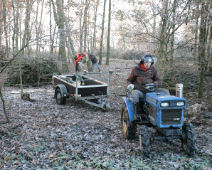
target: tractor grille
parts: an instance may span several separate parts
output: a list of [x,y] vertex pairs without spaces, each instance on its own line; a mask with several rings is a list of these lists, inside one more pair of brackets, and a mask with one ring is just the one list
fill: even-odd
[[182,109],[177,109],[171,110],[167,109],[169,110],[161,110],[161,120],[162,120],[161,124],[164,125],[172,125],[181,124],[181,121]]
[[154,107],[150,105],[149,110],[149,115],[154,118]]

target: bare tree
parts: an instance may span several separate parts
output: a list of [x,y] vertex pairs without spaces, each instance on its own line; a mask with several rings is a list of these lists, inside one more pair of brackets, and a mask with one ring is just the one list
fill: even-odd
[[60,38],[59,37],[60,41],[59,48],[59,52],[58,56],[60,61],[61,59],[62,63],[62,71],[63,73],[68,71],[67,58],[66,58],[65,41],[66,43],[65,36],[65,32],[64,27],[65,21],[63,13],[64,8],[63,6],[63,2],[59,0],[56,0],[57,11],[55,5],[55,4],[53,0],[51,0],[53,8],[55,21],[58,27],[58,31]]
[[[36,18],[36,23],[35,28],[36,26],[35,30],[36,28],[36,38],[37,42],[36,47],[36,55],[37,57],[40,52],[40,48],[41,40],[40,36],[42,35],[42,29],[41,24],[43,15],[44,1],[45,0],[41,0],[41,10],[39,13],[40,1],[37,1],[37,5]],[[38,16],[40,13],[40,21],[38,21]]]
[[[88,47],[87,46],[87,39],[88,25],[88,11],[90,3],[90,0],[86,0],[85,5],[84,12],[83,23],[84,37],[83,36],[84,40],[84,49],[82,50],[86,51]],[[86,58],[84,60],[86,63]]]
[[99,59],[99,64],[103,63],[102,62],[102,57],[103,43],[104,29],[105,15],[106,5],[106,1],[108,0],[104,0],[103,10],[102,25],[102,29],[100,43],[100,52],[99,56],[100,54]]
[[162,72],[162,77],[165,70],[165,66],[167,59],[167,36],[166,38],[167,32],[167,25],[168,19],[167,21],[168,15],[168,2],[169,4],[168,0],[164,0],[162,3],[162,8],[163,10],[161,14],[161,24],[159,40],[159,49],[158,47],[159,52],[157,53],[159,53],[158,62],[160,62],[162,67],[161,67],[163,71]]
[[110,22],[111,24],[111,0],[109,0],[109,9],[108,13],[109,11],[108,18],[108,30],[107,45],[107,54],[106,61],[106,65],[109,65],[110,51],[110,38],[111,26]]
[[[209,10],[208,23],[207,21],[208,25],[208,29],[207,27],[208,31],[208,38],[206,50],[206,60],[207,62],[206,69],[208,72],[211,67],[212,69],[212,67],[211,63],[212,64],[211,46],[212,38],[212,12],[210,11]],[[212,0],[210,0],[210,4],[212,4]],[[211,10],[212,6],[211,8],[208,9]]]
[[54,44],[54,39],[55,35],[56,25],[53,30],[55,31],[52,32],[53,25],[52,22],[52,10],[51,1],[49,1],[49,5],[50,11],[49,10],[50,18],[49,24],[50,36],[50,54],[53,54]]
[[19,4],[19,0],[12,0],[13,16],[13,28],[12,43],[12,50],[13,48],[12,52],[14,56],[16,52],[17,54],[18,48],[18,42],[19,34],[18,36],[19,32],[18,33],[19,29],[19,23],[18,25],[19,19],[19,10],[18,6]]
[[[25,26],[24,33],[22,40],[22,47],[25,46],[26,43],[27,45],[30,39],[30,29],[29,27],[30,23],[30,19],[32,6],[32,2],[31,0],[27,0],[26,3],[27,3],[26,6],[25,20],[24,25]],[[28,46],[27,48],[28,53],[28,57],[30,57],[30,51]],[[24,51],[26,50],[23,50],[22,55],[25,55]]]
[[3,9],[2,2],[0,2],[0,46],[2,46],[2,39],[3,25],[4,25],[3,22]]
[[10,120],[6,112],[5,103],[2,93],[1,89],[1,85],[0,87],[0,97],[2,101],[3,105],[3,109],[5,117],[8,123],[10,122]]
[[197,48],[198,50],[198,35],[199,21],[199,15],[200,17],[199,12],[199,2],[198,4],[197,2],[196,7],[197,5],[196,10],[194,15],[196,20],[195,23],[195,36],[194,40],[195,38],[194,47],[194,62],[196,62],[198,53]]
[[201,26],[199,32],[199,40],[198,49],[199,57],[198,57],[200,69],[200,80],[199,85],[198,98],[202,98],[203,97],[204,81],[204,75],[206,62],[205,61],[206,50],[207,38],[207,19],[210,6],[208,0],[207,2],[203,1],[201,4],[201,14],[200,12],[201,17],[200,24]]
[[93,54],[93,50],[96,49],[96,27],[97,17],[97,13],[99,5],[99,0],[98,0],[95,2],[94,9],[95,7],[94,12],[94,21],[93,28],[94,26],[93,37],[93,42],[91,51]]
[[[170,51],[171,49],[170,56],[170,63],[168,64],[173,65],[174,53],[174,48],[175,36],[175,32],[173,32],[173,34],[171,36],[171,41],[170,45],[171,43]],[[176,22],[175,17],[176,19],[176,14],[177,0],[174,0],[173,5],[173,11],[172,9],[173,13],[172,22],[175,23]],[[171,29],[174,30],[175,30],[175,24],[173,24]]]
[[3,6],[3,14],[4,28],[5,42],[6,44],[5,49],[6,47],[5,53],[6,51],[6,55],[7,59],[9,57],[9,53],[8,38],[8,34],[7,27],[8,29],[7,23],[7,19],[6,18],[7,14],[6,1],[7,0],[2,0]]
[[[83,22],[82,18],[83,14],[82,10],[83,12],[83,7],[78,13],[80,17],[79,23],[80,33],[80,46],[79,50],[82,51],[83,45],[83,35],[84,31],[83,30],[83,26],[84,26],[82,22]],[[83,0],[81,0],[81,3],[83,3]]]
[[[21,48],[7,63],[8,64],[4,64],[6,65],[0,70],[0,75],[1,73],[2,75],[5,70],[9,65],[10,64],[11,64],[14,59],[18,56],[19,56],[19,55],[24,49],[25,48],[28,46],[27,44]],[[6,109],[6,108],[3,96],[1,89],[1,84],[0,86],[0,97],[2,101],[3,105],[3,109],[5,117],[7,120],[7,122],[10,122],[10,120],[7,114]],[[2,85],[4,82],[3,77],[1,74],[1,76],[2,81],[1,79],[2,83],[1,81]]]

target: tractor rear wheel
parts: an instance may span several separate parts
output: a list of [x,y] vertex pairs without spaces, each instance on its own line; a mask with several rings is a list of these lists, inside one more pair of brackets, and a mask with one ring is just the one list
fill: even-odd
[[181,137],[182,146],[184,150],[185,151],[186,151],[188,155],[192,156],[195,155],[196,147],[196,139],[194,129],[192,125],[190,124],[184,124],[182,128],[182,139]]
[[128,111],[126,106],[125,104],[122,108],[121,116],[121,120],[122,132],[125,139],[135,139],[136,131],[137,131],[137,127],[135,123],[134,122],[130,122],[128,114]]
[[150,156],[150,140],[151,136],[147,126],[143,125],[140,127],[139,133],[139,137],[140,149],[144,157],[145,157],[149,158]]
[[58,88],[56,91],[56,103],[60,105],[65,105],[66,101],[66,98],[63,98],[62,93],[61,95],[61,90]]

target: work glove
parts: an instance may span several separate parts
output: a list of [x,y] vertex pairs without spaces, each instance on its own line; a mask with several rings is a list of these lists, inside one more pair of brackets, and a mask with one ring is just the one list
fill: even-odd
[[132,91],[134,88],[134,84],[129,84],[127,88],[128,91],[131,92],[132,92]]
[[153,86],[155,84],[153,83],[150,83],[146,84],[146,86]]

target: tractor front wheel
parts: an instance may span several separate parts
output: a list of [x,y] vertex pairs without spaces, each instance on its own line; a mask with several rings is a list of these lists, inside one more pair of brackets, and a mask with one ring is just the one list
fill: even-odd
[[192,156],[195,155],[196,147],[196,139],[194,129],[192,125],[190,124],[184,124],[182,128],[182,139],[181,137],[182,146],[184,150],[185,151],[186,151],[188,155]]
[[66,98],[63,97],[61,93],[61,90],[58,88],[56,91],[56,103],[60,105],[65,105],[66,101]]
[[125,105],[122,107],[121,118],[122,132],[125,139],[134,139],[136,134],[137,128],[136,124],[134,122],[130,122],[128,114],[128,111],[126,105]]
[[151,136],[150,134],[147,126],[144,125],[140,127],[139,133],[139,137],[140,149],[144,157],[145,157],[149,158],[150,156],[150,140]]

